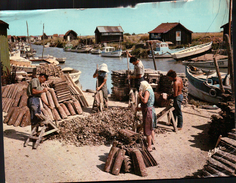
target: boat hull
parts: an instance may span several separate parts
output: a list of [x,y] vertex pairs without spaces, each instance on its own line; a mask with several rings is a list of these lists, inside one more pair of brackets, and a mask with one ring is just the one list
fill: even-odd
[[120,57],[122,54],[122,50],[117,50],[119,51],[105,52],[101,52],[101,56],[106,57]]
[[[184,61],[182,62],[184,66],[185,65],[191,65],[196,67],[207,68],[215,68],[215,64],[213,60],[211,61]],[[216,61],[218,62],[218,66],[221,68],[227,68],[228,66],[228,59],[224,59]]]
[[222,92],[221,91],[218,87],[211,85],[206,82],[206,79],[200,78],[195,77],[194,75],[189,72],[189,68],[186,66],[185,67],[186,76],[188,80],[188,90],[189,94],[203,101],[210,102],[208,103],[216,104],[220,101]]
[[178,60],[182,59],[186,59],[196,57],[203,54],[207,52],[211,49],[212,43],[211,41],[210,43],[206,43],[201,45],[194,46],[189,48],[183,49],[185,50],[178,51],[174,53],[171,54],[174,59]]

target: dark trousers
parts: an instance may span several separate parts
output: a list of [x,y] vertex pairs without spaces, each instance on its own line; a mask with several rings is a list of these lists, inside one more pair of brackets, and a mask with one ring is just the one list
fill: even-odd
[[142,77],[138,79],[135,79],[135,87],[137,90],[138,92],[139,90],[139,89],[141,81],[144,81],[144,78]]
[[37,113],[41,114],[39,113],[41,113],[40,104],[40,99],[41,98],[37,97],[31,96],[33,97],[29,97],[28,100],[28,106],[30,110],[31,120],[31,125],[36,125],[40,120],[34,115]]
[[176,121],[176,117],[178,120],[177,128],[178,126],[178,128],[182,128],[183,124],[183,120],[181,108],[181,104],[183,100],[183,95],[182,94],[178,95],[178,96],[174,98],[174,103],[173,105],[175,109],[173,112],[173,114]]

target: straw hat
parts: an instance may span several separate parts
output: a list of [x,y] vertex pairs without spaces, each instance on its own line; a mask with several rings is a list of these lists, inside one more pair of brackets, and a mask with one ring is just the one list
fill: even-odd
[[107,64],[104,63],[99,66],[99,71],[103,71],[109,73],[108,69]]

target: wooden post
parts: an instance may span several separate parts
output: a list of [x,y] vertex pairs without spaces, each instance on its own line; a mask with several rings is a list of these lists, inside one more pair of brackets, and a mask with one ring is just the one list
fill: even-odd
[[[229,39],[231,40],[231,24],[232,10],[232,0],[230,0],[229,7]],[[230,41],[230,42],[231,42],[232,41]]]
[[220,74],[219,69],[218,63],[215,57],[214,55],[213,58],[215,64],[216,70],[219,80],[220,88],[223,94],[225,91],[223,87],[222,79]]
[[234,92],[234,68],[233,59],[233,55],[232,50],[231,43],[229,35],[225,34],[227,45],[225,46],[227,46],[228,58],[228,72],[230,75],[230,79],[232,94],[232,95],[235,99]]
[[155,60],[154,54],[151,42],[149,42],[151,49],[153,61],[155,70],[157,70]]

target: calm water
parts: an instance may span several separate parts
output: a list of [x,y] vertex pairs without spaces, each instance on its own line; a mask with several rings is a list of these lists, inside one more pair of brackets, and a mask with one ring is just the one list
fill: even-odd
[[[108,65],[109,74],[107,83],[109,91],[111,92],[111,86],[112,88],[111,79],[111,71],[118,70],[126,70],[127,68],[127,59],[126,57],[116,58],[102,57],[98,55],[82,53],[68,52],[64,52],[62,48],[50,47],[44,49],[44,56],[49,55],[47,54],[57,57],[66,57],[66,61],[64,64],[60,64],[61,68],[67,67],[71,67],[75,69],[79,70],[82,72],[79,80],[82,86],[83,90],[90,89],[91,89],[95,90],[96,81],[97,80],[93,78],[93,74],[96,69],[97,65],[104,63]],[[177,62],[171,58],[169,59],[156,59],[156,62],[157,70],[166,71],[170,69],[172,69],[179,73],[184,73],[184,67],[181,62]],[[141,59],[145,68],[155,69],[154,68],[153,59]],[[33,47],[37,52],[37,56],[41,56],[42,54],[43,47],[41,46],[36,45],[32,45],[32,49]],[[129,68],[133,70],[133,64],[129,64]]]

